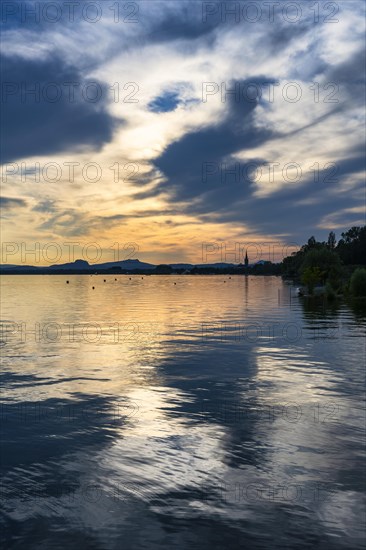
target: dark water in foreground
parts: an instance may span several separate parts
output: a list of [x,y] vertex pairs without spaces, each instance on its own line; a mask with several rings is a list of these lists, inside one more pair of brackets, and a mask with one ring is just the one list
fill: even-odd
[[365,312],[342,305],[307,304],[291,294],[295,290],[275,277],[171,276],[148,277],[108,276],[2,276],[2,442],[1,530],[4,548],[19,549],[231,549],[360,549],[365,543],[364,453]]

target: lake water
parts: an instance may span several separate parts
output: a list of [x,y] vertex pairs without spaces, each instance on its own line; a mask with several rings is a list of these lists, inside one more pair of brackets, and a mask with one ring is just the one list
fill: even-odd
[[18,549],[212,549],[358,549],[365,544],[364,408],[366,311],[342,304],[308,303],[295,295],[295,289],[276,277],[212,276],[99,276],[2,276],[2,462],[1,527],[5,548]]

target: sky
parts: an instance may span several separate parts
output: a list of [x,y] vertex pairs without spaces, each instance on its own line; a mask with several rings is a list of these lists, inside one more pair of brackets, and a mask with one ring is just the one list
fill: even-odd
[[241,262],[247,249],[250,261],[269,259],[278,261],[303,244],[312,235],[323,241],[332,229],[338,237],[351,226],[365,224],[364,98],[365,70],[365,4],[362,0],[323,1],[276,1],[208,2],[179,0],[46,2],[2,0],[1,7],[2,44],[1,67],[2,263],[44,265],[82,259],[94,263],[134,258],[153,263]]

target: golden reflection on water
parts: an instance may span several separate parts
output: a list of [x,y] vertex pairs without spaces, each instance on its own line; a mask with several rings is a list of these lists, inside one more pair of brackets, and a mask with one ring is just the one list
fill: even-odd
[[[8,336],[16,347],[16,353],[26,359],[22,363],[23,372],[54,378],[73,378],[53,388],[55,395],[64,396],[80,391],[99,394],[105,385],[107,393],[118,394],[119,390],[131,384],[161,384],[160,375],[155,368],[164,360],[173,356],[176,351],[188,350],[201,344],[211,345],[207,330],[218,331],[226,323],[225,330],[251,318],[253,311],[257,322],[265,323],[259,314],[266,309],[271,299],[278,299],[272,287],[279,284],[275,278],[164,276],[155,277],[127,276],[51,276],[2,277],[3,313],[5,328],[11,332]],[[53,393],[50,386],[46,393]],[[19,326],[15,328],[9,322]]]

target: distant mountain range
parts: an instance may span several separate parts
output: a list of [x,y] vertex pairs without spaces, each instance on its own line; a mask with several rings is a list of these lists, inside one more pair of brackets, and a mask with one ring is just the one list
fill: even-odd
[[100,270],[119,269],[128,271],[139,270],[153,270],[157,267],[152,264],[141,262],[137,259],[126,260],[115,262],[110,262],[99,264],[90,264],[84,260],[79,259],[75,261],[63,264],[56,264],[49,266],[39,266],[39,267],[28,265],[0,264],[0,270],[4,271],[7,270],[28,270],[57,271],[94,271]]
[[138,269],[139,270],[148,270],[155,269],[156,266],[152,264],[141,262],[137,259],[130,259],[116,262],[110,262],[99,264],[90,264],[84,260],[76,260],[75,262],[58,265],[54,265],[50,266],[50,269],[64,269],[68,270],[72,269],[83,270],[89,270],[93,269],[98,270],[106,270],[116,268],[120,268],[124,270],[131,271]]
[[[184,271],[189,272],[194,269],[210,269],[221,270],[234,269],[242,266],[230,263],[194,264],[183,263],[171,264],[161,264],[157,265],[139,261],[138,259],[130,259],[114,262],[110,262],[99,264],[90,264],[84,260],[79,259],[75,261],[63,264],[57,264],[49,266],[41,266],[5,264],[0,264],[0,272],[4,273],[8,272],[15,273],[52,273],[73,272],[77,273],[110,272],[140,272],[147,271],[152,272],[156,271],[162,273],[166,270],[169,271]],[[254,264],[249,264],[249,268],[255,265],[264,265],[266,262],[262,260]]]

